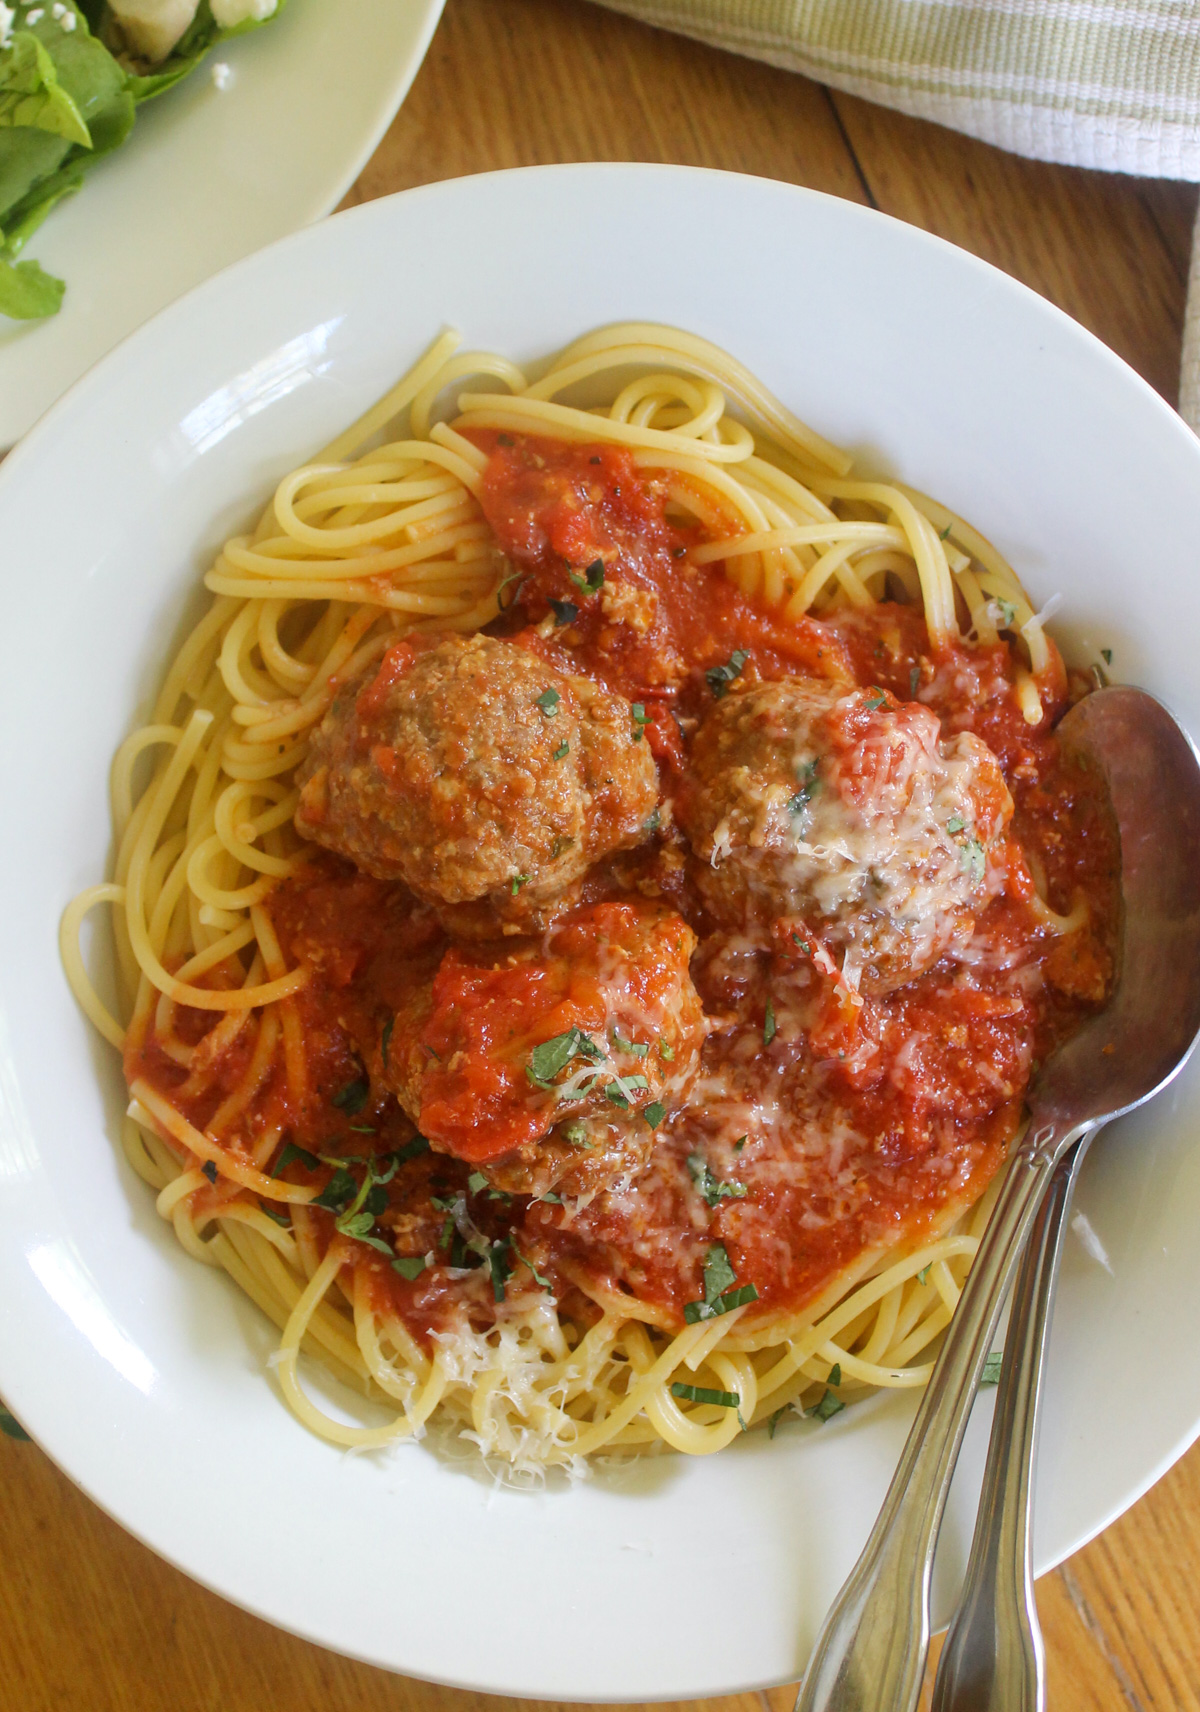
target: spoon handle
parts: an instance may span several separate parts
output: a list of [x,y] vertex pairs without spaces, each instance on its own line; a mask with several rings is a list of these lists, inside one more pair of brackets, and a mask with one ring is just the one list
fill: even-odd
[[1084,1125],[1037,1121],[1036,1116],[1007,1165],[997,1200],[872,1534],[827,1617],[799,1691],[795,1712],[912,1712],[919,1694],[929,1639],[929,1592],[933,1554],[948,1489],[983,1365],[992,1342],[1003,1299],[1017,1257],[1059,1159],[1078,1138]]
[[1040,1209],[1014,1283],[1009,1329],[977,1521],[961,1599],[943,1647],[933,1692],[932,1712],[1044,1712],[1044,1656],[1034,1597],[1031,1546],[1032,1472],[1036,1449],[1041,1378],[1067,1213],[1075,1180],[1093,1131],[1088,1131],[1060,1161]]

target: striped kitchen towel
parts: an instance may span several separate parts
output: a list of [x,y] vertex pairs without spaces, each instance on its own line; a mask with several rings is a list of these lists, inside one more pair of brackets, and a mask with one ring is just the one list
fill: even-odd
[[[1200,0],[601,0],[611,7],[652,24],[754,57],[921,118],[930,119],[1027,157],[1146,176],[1200,180]],[[1200,432],[1200,222],[1194,242],[1181,371],[1180,412]]]

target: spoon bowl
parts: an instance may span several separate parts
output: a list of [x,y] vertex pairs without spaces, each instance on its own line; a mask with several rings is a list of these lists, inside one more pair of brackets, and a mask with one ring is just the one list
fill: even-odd
[[1188,738],[1166,709],[1143,691],[1122,686],[1099,690],[1075,706],[1059,724],[1060,741],[1103,772],[1120,838],[1122,915],[1117,983],[1109,1003],[1048,1060],[1030,1094],[1029,1126],[1009,1158],[989,1222],[873,1532],[823,1626],[797,1699],[796,1712],[911,1712],[919,1694],[929,1637],[929,1587],[940,1520],[969,1413],[1014,1268],[1058,1163],[1106,1123],[1142,1104],[1174,1078],[1192,1050],[1200,1024],[1200,763]]

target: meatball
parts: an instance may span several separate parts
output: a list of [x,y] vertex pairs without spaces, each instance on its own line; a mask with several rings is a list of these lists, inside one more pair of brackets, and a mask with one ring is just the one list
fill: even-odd
[[580,677],[565,675],[519,645],[482,635],[403,638],[390,648],[379,665],[343,687],[315,735],[301,774],[296,830],[379,878],[402,880],[461,937],[539,929],[571,900],[580,877],[598,858],[641,841],[659,793],[655,764],[626,700]]
[[434,1149],[471,1162],[497,1189],[539,1196],[555,1186],[577,1196],[633,1177],[650,1156],[659,1128],[681,1103],[696,1073],[707,1026],[688,968],[696,938],[682,918],[667,908],[638,901],[581,906],[564,915],[543,940],[449,948],[429,981],[413,991],[384,1030],[370,1068],[393,1092]]
[[729,695],[709,713],[694,742],[692,787],[676,808],[697,859],[697,884],[712,915],[724,927],[766,938],[779,918],[796,917],[842,956],[845,977],[867,995],[885,993],[918,975],[971,936],[975,913],[999,887],[991,854],[1011,818],[1013,805],[996,759],[984,743],[969,733],[942,743],[937,716],[917,702],[901,704],[878,688],[852,692],[814,679],[797,678],[748,686]]

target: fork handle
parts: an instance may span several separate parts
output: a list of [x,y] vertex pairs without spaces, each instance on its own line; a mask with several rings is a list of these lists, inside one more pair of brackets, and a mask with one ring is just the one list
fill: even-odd
[[929,1638],[929,1591],[933,1555],[945,1501],[982,1368],[993,1339],[1005,1291],[1039,1205],[1060,1158],[1080,1138],[1084,1125],[1039,1120],[1035,1114],[1023,1140],[1006,1165],[1001,1188],[882,1508],[864,1551],[826,1618],[796,1701],[796,1712],[913,1712],[920,1690]]
[[1041,1380],[1059,1263],[1073,1185],[1094,1130],[1088,1130],[1056,1167],[1017,1273],[978,1516],[961,1598],[943,1648],[933,1691],[932,1712],[1044,1712],[1044,1655],[1034,1596],[1031,1550],[1032,1473],[1036,1451]]

